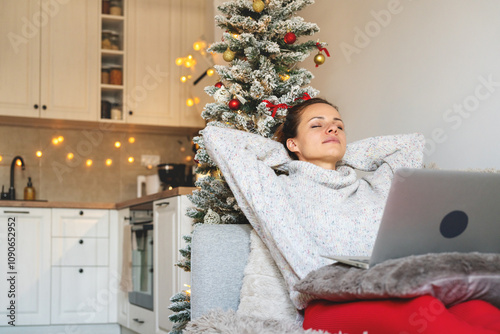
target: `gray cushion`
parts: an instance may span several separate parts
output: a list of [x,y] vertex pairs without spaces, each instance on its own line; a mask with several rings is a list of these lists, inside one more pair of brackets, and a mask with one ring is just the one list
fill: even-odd
[[251,224],[243,225],[198,225],[193,234],[191,260],[191,316],[194,320],[212,309],[237,310],[239,302],[245,267],[247,263],[250,250],[250,238]]
[[500,308],[500,254],[486,254],[474,252],[475,253],[448,253],[420,255],[385,261],[367,270],[356,268],[341,264],[328,265],[310,273],[294,287],[299,291],[313,295],[317,299],[324,299],[332,301],[348,301],[374,299],[399,298],[411,298],[423,295],[431,295],[441,300],[445,305],[450,306],[470,299],[482,299]]

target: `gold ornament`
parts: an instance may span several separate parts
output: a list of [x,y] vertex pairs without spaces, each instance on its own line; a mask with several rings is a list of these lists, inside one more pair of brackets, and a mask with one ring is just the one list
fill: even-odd
[[314,58],[314,63],[315,61],[316,65],[322,65],[325,61],[325,56],[321,53],[323,52],[319,52]]
[[290,76],[287,74],[280,74],[280,77],[282,81],[286,81],[290,79]]
[[265,7],[265,5],[263,1],[261,0],[254,0],[253,4],[253,8],[255,12],[259,13],[263,11]]
[[223,59],[228,62],[231,62],[235,57],[235,52],[229,49],[229,46],[226,51],[223,54]]

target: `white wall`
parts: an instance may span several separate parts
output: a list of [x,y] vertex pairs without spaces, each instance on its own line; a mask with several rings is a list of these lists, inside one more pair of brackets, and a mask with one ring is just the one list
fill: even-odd
[[[321,91],[321,95],[338,105],[346,125],[349,142],[369,136],[411,132],[422,132],[427,138],[425,162],[435,162],[442,168],[500,168],[500,137],[498,130],[500,123],[500,19],[500,0],[317,0],[315,4],[298,13],[308,21],[317,23],[322,31],[312,37],[327,42],[331,56],[322,67],[314,68],[313,55],[302,64],[316,75],[312,85]],[[386,15],[379,19],[383,24],[377,22],[371,11],[378,13],[383,10]],[[364,40],[359,32],[370,29]],[[492,85],[483,83],[493,81]]]

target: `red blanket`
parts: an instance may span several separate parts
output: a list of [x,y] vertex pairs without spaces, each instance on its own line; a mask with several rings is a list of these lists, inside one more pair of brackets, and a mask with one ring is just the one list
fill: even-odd
[[325,330],[331,333],[354,334],[452,334],[500,334],[500,309],[484,301],[478,300],[472,300],[447,308],[436,298],[429,296],[422,296],[414,299],[398,300],[394,299],[388,300],[376,300],[339,303],[323,300],[312,301],[305,311],[303,327],[307,329]]

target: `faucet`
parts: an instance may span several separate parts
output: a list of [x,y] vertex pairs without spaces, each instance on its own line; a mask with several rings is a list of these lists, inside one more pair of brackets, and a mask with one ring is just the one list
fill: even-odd
[[11,164],[10,173],[10,186],[8,195],[8,199],[13,200],[17,199],[16,198],[15,194],[14,181],[14,169],[16,165],[17,160],[19,160],[21,163],[22,170],[26,169],[25,168],[25,165],[23,160],[21,156],[15,156]]

